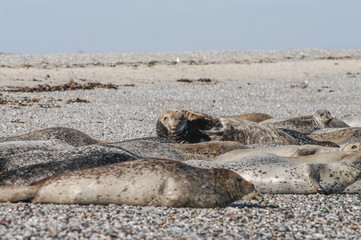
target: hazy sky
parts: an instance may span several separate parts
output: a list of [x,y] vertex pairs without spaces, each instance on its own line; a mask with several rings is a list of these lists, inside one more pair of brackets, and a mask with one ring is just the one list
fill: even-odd
[[207,50],[239,50],[260,49],[265,50],[299,48],[361,48],[361,0],[240,0],[236,1],[228,0],[152,0],[0,0],[0,52],[27,54],[44,53],[72,53],[80,50],[90,53],[113,52],[147,52],[170,51]]

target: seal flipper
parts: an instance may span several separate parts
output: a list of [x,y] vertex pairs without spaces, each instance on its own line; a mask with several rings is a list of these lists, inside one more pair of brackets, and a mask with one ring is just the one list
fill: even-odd
[[27,201],[31,201],[35,196],[40,186],[1,186],[0,189],[0,202],[8,202]]
[[[318,170],[318,169],[315,169],[315,165],[307,164],[306,163],[303,167],[304,173],[308,182],[313,189],[318,193],[323,194],[328,194],[328,191],[321,186],[320,183],[320,174]],[[316,167],[318,168],[318,166]]]

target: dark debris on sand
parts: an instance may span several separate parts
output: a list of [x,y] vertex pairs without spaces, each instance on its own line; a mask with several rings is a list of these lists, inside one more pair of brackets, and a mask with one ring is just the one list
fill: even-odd
[[78,89],[89,90],[97,88],[117,89],[117,85],[111,83],[105,84],[93,82],[89,82],[85,84],[81,84],[73,81],[74,80],[70,80],[69,83],[59,85],[55,86],[51,86],[47,84],[41,85],[39,85],[35,87],[15,87],[5,91],[12,92],[44,92],[61,91],[80,90]]

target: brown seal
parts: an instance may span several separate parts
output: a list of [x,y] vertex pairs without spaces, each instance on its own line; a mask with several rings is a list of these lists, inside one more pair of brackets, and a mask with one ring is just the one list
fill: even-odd
[[184,153],[194,154],[195,158],[199,155],[203,155],[207,158],[213,158],[224,153],[239,149],[247,149],[248,147],[238,142],[230,141],[209,141],[211,142],[206,142],[187,144],[177,144],[171,143],[165,144],[172,147]]
[[161,137],[169,138],[181,143],[193,143],[209,141],[236,141],[246,145],[251,144],[267,142],[271,142],[287,144],[299,144],[294,138],[280,130],[275,128],[258,125],[257,123],[241,119],[229,118],[217,118],[213,116],[201,113],[190,112],[185,110],[170,109],[162,113],[158,119],[156,130],[158,136]]
[[336,128],[326,132],[315,132],[309,135],[312,139],[319,141],[330,141],[334,142],[338,144],[344,143],[346,141],[350,139],[361,139],[361,128],[357,127],[350,127],[346,128],[342,128],[340,129]]
[[244,199],[260,199],[261,195],[255,190],[254,186],[232,171],[224,169],[202,169],[172,160],[150,159],[140,159],[105,166],[66,173],[37,182],[29,186],[8,186],[0,187],[0,201],[15,201],[30,200],[35,203],[82,204],[117,204],[165,206],[170,207],[199,207],[203,208],[214,207],[224,207],[237,200]]
[[237,118],[246,120],[258,123],[269,119],[272,119],[273,117],[267,114],[261,113],[248,113],[246,114],[235,115],[227,116],[223,116],[226,118]]

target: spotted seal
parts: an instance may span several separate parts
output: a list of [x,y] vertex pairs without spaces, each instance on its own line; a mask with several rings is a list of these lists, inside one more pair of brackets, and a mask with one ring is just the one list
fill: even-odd
[[318,110],[310,119],[306,118],[300,119],[291,119],[273,122],[261,122],[260,124],[265,126],[272,127],[289,129],[298,131],[307,134],[319,129],[328,127],[330,122],[334,119],[334,116],[327,110]]
[[[182,152],[171,146],[166,145],[162,139],[160,142],[158,138],[144,138],[140,139],[133,139],[120,142],[95,144],[76,147],[71,146],[64,142],[56,139],[43,141],[42,140],[34,141],[17,141],[0,143],[0,173],[25,166],[29,165],[54,161],[60,161],[97,153],[106,152],[112,152],[123,153],[125,152],[138,158],[159,158],[182,161],[193,159],[207,159],[209,156],[193,153]],[[222,149],[226,152],[226,146]]]
[[214,158],[213,161],[220,162],[225,162],[235,160],[243,157],[255,155],[263,153],[271,153],[285,158],[290,157],[294,157],[314,155],[314,154],[326,152],[334,152],[339,151],[339,148],[330,147],[326,147],[315,145],[286,145],[284,146],[271,147],[265,148],[243,149],[239,149],[222,154]]
[[223,168],[232,170],[250,182],[262,193],[296,194],[331,193],[336,193],[343,192],[345,188],[354,183],[360,179],[361,169],[359,165],[360,161],[350,162],[352,161],[341,161],[327,164],[317,163],[303,163],[293,162],[273,154],[259,154],[245,157],[232,161],[218,163],[220,162],[198,161],[191,160],[184,162],[193,166],[208,168]]
[[5,157],[11,155],[37,150],[51,151],[64,150],[71,150],[75,148],[61,140],[55,139],[51,140],[27,141],[14,141],[4,142],[0,143],[0,157]]
[[210,159],[222,154],[238,149],[248,149],[248,147],[238,142],[230,141],[211,141],[207,142],[204,142],[188,144],[184,143],[180,144],[171,143],[165,144],[172,147],[184,153],[189,153],[193,159],[195,158],[200,159],[200,156],[205,156],[202,158],[206,158]]
[[[112,153],[127,154],[137,158],[141,158],[135,154],[120,148],[103,146],[98,144],[94,145],[89,145],[77,147],[73,147],[70,149],[47,150],[41,149],[42,150],[35,149],[31,149],[31,151],[28,151],[5,156],[0,159],[0,173],[27,166],[31,165],[36,164],[67,160],[98,153]],[[59,139],[55,141],[60,141]]]
[[253,122],[241,119],[229,118],[217,118],[213,116],[201,113],[196,113],[183,110],[170,109],[162,113],[157,120],[156,130],[158,137],[166,137],[181,143],[193,143],[209,141],[237,141],[243,144],[251,144],[263,142],[278,142],[288,144],[299,144],[296,140],[287,134],[275,128],[263,126]]
[[341,150],[344,151],[361,151],[361,138],[357,139],[358,138],[351,138],[345,142],[341,142],[340,144],[341,146]]
[[138,157],[125,152],[101,152],[77,157],[60,161],[56,161],[46,162],[28,165],[10,170],[0,174],[0,185],[17,185],[30,184],[37,181],[60,174],[72,171],[84,169],[97,167],[110,164],[126,161],[138,159]]
[[94,144],[100,142],[94,139],[88,135],[78,130],[70,128],[62,127],[55,127],[53,128],[49,128],[43,129],[29,133],[16,136],[4,137],[0,137],[0,142],[18,141],[41,140],[45,140],[58,139],[63,141],[75,147],[80,146]]
[[146,206],[145,205],[175,207],[198,207],[202,208],[219,207],[224,207],[237,200],[244,199],[261,199],[260,194],[255,190],[254,186],[232,171],[225,169],[200,169],[177,161],[156,159],[139,159],[110,165],[63,174],[34,183],[28,186],[8,186],[0,187],[0,201],[14,201],[29,200],[35,203],[80,204],[124,204]]
[[314,132],[308,136],[313,139],[319,141],[331,141],[338,144],[340,143],[344,144],[346,140],[355,139],[361,139],[361,128],[359,127],[349,127],[347,128],[338,128],[326,129],[329,131],[321,131],[321,130]]
[[331,152],[320,152],[312,154],[301,156],[287,157],[285,158],[294,162],[302,162],[323,163],[330,163],[344,160],[351,161],[361,161],[361,152],[355,151],[335,151]]

